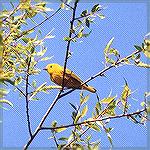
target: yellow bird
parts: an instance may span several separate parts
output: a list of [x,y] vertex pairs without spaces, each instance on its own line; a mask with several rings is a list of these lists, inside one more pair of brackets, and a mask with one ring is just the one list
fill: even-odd
[[[66,68],[65,72],[64,81],[64,87],[67,87],[68,89],[72,88],[73,89],[80,89],[87,90],[93,93],[97,92],[96,91],[96,89],[92,87],[87,85],[88,84],[83,84],[83,81],[76,75],[71,71],[70,70]],[[64,67],[63,67],[58,64],[48,64],[44,70],[45,70],[49,73],[51,81],[55,83],[60,86],[62,86],[63,78],[64,71]]]

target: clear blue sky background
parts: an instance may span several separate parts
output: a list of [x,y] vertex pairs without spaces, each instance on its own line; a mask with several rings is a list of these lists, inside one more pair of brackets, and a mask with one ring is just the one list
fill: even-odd
[[[120,51],[121,57],[131,54],[135,50],[133,46],[134,44],[140,45],[143,41],[144,36],[147,32],[147,8],[145,3],[104,3],[100,4],[108,7],[102,12],[106,17],[104,20],[96,19],[94,24],[91,25],[92,31],[90,37],[81,40],[76,43],[71,44],[71,50],[73,53],[72,57],[68,60],[67,66],[81,77],[82,80],[86,80],[91,76],[103,69],[103,65],[104,57],[103,50],[108,41],[113,37],[115,38],[113,45],[113,47],[118,49]],[[140,103],[143,99],[145,90],[147,92],[147,70],[130,65],[117,68],[115,68],[107,72],[107,78],[97,78],[89,83],[97,89],[101,98],[107,97],[112,89],[112,95],[117,95],[119,96],[122,90],[124,83],[123,77],[125,77],[127,80],[131,89],[136,91],[132,96],[139,101],[137,101],[130,99],[132,107],[131,112],[141,108]],[[15,105],[7,111],[3,110],[3,147],[22,147],[27,141],[29,137],[27,130],[25,107],[25,99],[18,99],[18,94],[11,90],[7,98]],[[71,12],[63,10],[53,18],[45,23],[40,27],[43,36],[55,27],[55,29],[52,34],[56,37],[45,41],[45,45],[48,49],[46,56],[54,56],[50,61],[39,64],[39,68],[44,68],[49,63],[58,63],[63,66],[64,62],[64,56],[66,49],[66,43],[63,39],[63,37],[68,36],[69,22]],[[108,127],[113,127],[114,129],[111,134],[113,139],[114,147],[146,147],[147,143],[147,128],[143,126],[133,124],[132,122],[124,118],[125,119],[120,119],[112,120]],[[80,91],[77,90],[69,95],[61,99],[56,105],[44,124],[49,126],[53,120],[57,120],[59,124],[66,124],[71,123],[71,112],[73,111],[68,102],[75,104],[79,104],[79,95]],[[34,131],[37,126],[56,95],[57,91],[52,90],[49,95],[42,93],[37,96],[41,99],[40,100],[30,102],[30,111],[32,130]],[[34,147],[55,147],[53,140],[47,140],[51,135],[51,131],[41,131],[34,140],[31,146]],[[98,133],[92,130],[93,141],[100,139],[102,147],[106,147],[110,145],[104,132]],[[97,100],[96,99],[96,95],[85,91],[85,94],[90,94],[90,98],[88,102],[89,110],[86,117],[90,117]],[[48,74],[46,72],[42,71],[40,75],[35,77],[38,81],[38,85],[48,81],[47,85],[51,85]],[[91,9],[94,3],[86,3],[79,3],[77,10],[79,12],[88,8]],[[52,8],[55,10],[59,7],[59,3],[51,3],[46,6]],[[57,137],[68,136],[71,130],[68,130],[57,135]],[[41,22],[42,17],[38,17],[37,22]],[[4,2],[4,6],[9,4]]]

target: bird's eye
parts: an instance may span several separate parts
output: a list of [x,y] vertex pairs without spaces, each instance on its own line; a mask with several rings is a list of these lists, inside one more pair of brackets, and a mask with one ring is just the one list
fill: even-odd
[[52,68],[52,66],[49,67]]

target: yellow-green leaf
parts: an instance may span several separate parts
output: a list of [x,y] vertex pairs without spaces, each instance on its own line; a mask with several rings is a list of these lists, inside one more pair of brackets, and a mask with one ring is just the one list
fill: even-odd
[[67,129],[68,128],[63,127],[61,128],[55,129],[55,133],[56,131],[58,133],[63,131]]
[[123,105],[125,105],[127,99],[131,94],[131,90],[128,85],[127,82],[126,83],[122,92],[121,98],[122,100]]
[[101,103],[106,104],[108,104],[112,102],[116,97],[116,96],[112,97],[108,97],[101,100]]
[[83,109],[81,113],[81,117],[84,117],[86,114],[88,110],[88,106],[86,105]]
[[88,101],[89,99],[89,95],[86,95],[88,96],[82,97],[80,99],[80,104],[82,105]]
[[146,40],[144,41],[145,45],[143,53],[144,53],[146,57],[150,58],[150,40]]
[[107,55],[109,51],[109,49],[110,49],[114,39],[114,37],[112,38],[111,39],[106,46],[104,50],[104,54]]
[[55,119],[51,124],[52,127],[56,127],[57,123],[57,121]]
[[13,103],[8,100],[4,99],[2,99],[1,98],[0,103],[4,103],[10,105],[12,107],[13,107]]

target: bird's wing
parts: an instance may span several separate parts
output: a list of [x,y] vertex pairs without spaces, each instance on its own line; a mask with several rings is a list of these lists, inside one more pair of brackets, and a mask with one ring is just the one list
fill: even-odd
[[81,82],[84,82],[75,74],[70,70],[68,69],[67,68],[65,72],[66,76],[69,76],[73,78],[79,82],[83,83]]

